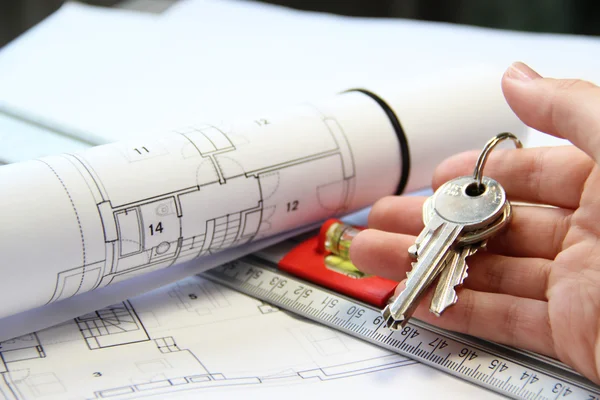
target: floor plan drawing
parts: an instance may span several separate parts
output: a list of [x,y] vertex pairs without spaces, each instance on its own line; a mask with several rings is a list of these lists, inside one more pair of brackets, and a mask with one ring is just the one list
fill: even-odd
[[80,317],[68,322],[36,333],[0,343],[0,400],[53,399],[130,399],[151,396],[162,398],[177,392],[201,393],[207,390],[226,391],[258,385],[279,385],[283,382],[301,384],[305,382],[328,381],[412,366],[415,362],[286,313],[264,303],[197,277],[193,277],[161,289]]
[[[0,183],[10,188],[0,201],[11,213],[4,218],[25,229],[30,226],[40,227],[24,242],[11,233],[6,259],[27,267],[12,278],[16,282],[31,284],[30,276],[37,276],[29,294],[16,301],[13,289],[0,287],[0,299],[8,304],[0,313],[0,318],[14,306],[14,312],[62,300],[142,274],[192,260],[367,206],[375,199],[393,192],[400,176],[398,139],[385,114],[375,102],[361,92],[337,96],[338,100],[354,107],[340,106],[336,102],[324,106],[304,105],[286,113],[249,121],[183,127],[164,135],[150,135],[146,138],[94,147],[77,153],[54,156],[9,165],[0,169]],[[367,136],[360,122],[376,128],[377,140]],[[352,110],[359,106],[363,114],[374,114],[363,122]]]
[[[150,340],[147,332],[129,302],[123,302],[74,319],[87,343],[90,350],[133,343],[141,342]],[[168,347],[165,341],[164,345]]]
[[[319,206],[330,212],[339,213],[345,211],[352,196],[354,172],[353,158],[342,129],[334,119],[323,117],[320,125],[310,130],[313,137],[319,141],[282,157],[276,155],[253,160],[246,147],[251,146],[247,136],[228,134],[214,126],[191,127],[177,131],[170,139],[135,145],[114,145],[110,169],[120,162],[119,176],[110,175],[103,170],[107,150],[103,149],[100,162],[92,155],[66,155],[52,164],[46,161],[47,165],[61,177],[78,174],[75,179],[84,179],[98,210],[98,216],[77,216],[81,225],[83,265],[59,273],[51,302],[121,280],[141,272],[164,267],[244,243],[275,229],[282,216],[277,214],[300,211],[306,200],[301,198],[281,199],[281,193],[291,193],[284,188],[309,171],[330,171],[325,177],[315,183],[313,196],[318,202],[311,202],[311,207]],[[147,170],[157,167],[174,169],[174,175],[150,185],[145,182],[134,190],[122,191],[122,181],[135,182]],[[93,243],[86,243],[86,230],[94,229],[105,237],[105,248],[94,255]],[[265,149],[278,139],[271,134],[261,133]],[[270,129],[266,121],[254,128],[264,132]],[[163,169],[160,174],[169,174]]]

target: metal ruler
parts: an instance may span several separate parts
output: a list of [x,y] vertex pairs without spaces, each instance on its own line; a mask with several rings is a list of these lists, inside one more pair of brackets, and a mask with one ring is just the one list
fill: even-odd
[[566,366],[552,359],[451,332],[414,320],[401,330],[394,331],[384,327],[380,310],[280,271],[269,261],[254,256],[250,256],[219,267],[202,274],[205,278],[356,337],[498,393],[516,399],[571,399],[600,400],[600,388]]

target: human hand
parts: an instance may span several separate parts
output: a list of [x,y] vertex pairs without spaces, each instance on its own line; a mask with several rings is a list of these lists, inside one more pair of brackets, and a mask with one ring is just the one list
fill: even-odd
[[[486,252],[481,251],[468,259],[469,271],[457,303],[438,318],[428,311],[431,293],[421,302],[413,317],[441,327],[558,358],[595,382],[600,384],[600,168],[600,88],[590,83],[577,80],[558,80],[543,78],[522,63],[515,63],[507,70],[502,80],[503,93],[512,109],[523,122],[535,129],[570,140],[575,146],[567,146],[493,151],[483,172],[502,184],[511,200],[555,206],[513,206],[513,219],[505,231],[489,241]],[[369,216],[369,228],[355,237],[350,248],[351,260],[361,271],[399,281],[404,280],[411,263],[407,250],[423,227],[421,213],[424,197],[387,197],[376,203]],[[454,177],[471,174],[479,151],[459,154],[447,160],[437,168],[433,181],[434,189]]]

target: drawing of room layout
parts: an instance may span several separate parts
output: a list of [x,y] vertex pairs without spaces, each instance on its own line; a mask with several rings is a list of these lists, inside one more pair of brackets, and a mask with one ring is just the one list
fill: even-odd
[[[292,317],[259,301],[198,277],[193,277],[135,298],[80,317],[63,324],[36,333],[0,343],[0,400],[40,399],[51,400],[68,398],[124,400],[151,395],[159,396],[181,391],[196,391],[205,389],[229,391],[239,387],[278,384],[285,382],[311,382],[345,378],[412,365],[413,361],[318,325]],[[278,337],[276,342],[268,339]]]
[[[81,236],[81,261],[58,273],[54,290],[49,302],[57,301],[147,272],[214,253],[269,235],[291,229],[310,221],[346,211],[354,193],[355,166],[351,148],[343,130],[337,121],[310,106],[302,118],[302,124],[262,120],[236,126],[220,127],[207,125],[180,129],[166,137],[150,138],[143,142],[111,144],[90,149],[80,154],[60,156],[44,162],[60,180],[68,194],[74,210],[73,221],[65,221],[74,236]],[[290,146],[289,137],[293,137],[296,143]],[[301,182],[310,182],[309,189]]]

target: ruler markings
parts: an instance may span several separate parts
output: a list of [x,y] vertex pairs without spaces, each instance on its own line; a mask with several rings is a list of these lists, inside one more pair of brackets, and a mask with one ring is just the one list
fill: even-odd
[[[401,331],[390,330],[384,326],[380,316],[380,310],[276,270],[268,266],[267,262],[261,260],[257,266],[256,258],[240,260],[201,274],[209,279],[314,320],[410,358],[514,399],[549,399],[544,393],[551,393],[550,397],[557,399],[563,394],[573,394],[568,398],[600,399],[600,388],[571,371],[544,362],[519,351],[514,351],[428,326],[418,321],[412,321]],[[280,293],[272,287],[266,288],[273,278],[286,279],[287,291]],[[525,382],[519,387],[510,382],[513,377]],[[320,309],[311,306],[315,300],[325,305]],[[479,370],[480,366],[489,366],[489,375]],[[373,329],[364,328],[367,321],[373,321]],[[433,349],[429,351],[420,347],[427,342]],[[348,319],[337,318],[341,312],[350,315]],[[445,349],[442,355],[438,354],[443,340]],[[311,299],[309,304],[304,303],[304,299]],[[324,311],[329,308],[334,314]]]

